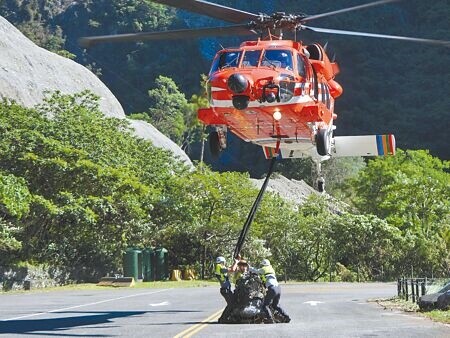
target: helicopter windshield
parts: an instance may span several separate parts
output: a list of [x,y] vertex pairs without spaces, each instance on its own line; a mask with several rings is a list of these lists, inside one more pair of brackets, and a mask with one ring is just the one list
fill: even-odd
[[261,66],[266,66],[270,67],[283,68],[289,70],[293,70],[293,66],[292,57],[291,51],[287,50],[283,50],[275,49],[271,50],[265,50],[261,64]]
[[261,50],[247,50],[244,55],[242,63],[242,67],[254,67],[258,66],[259,59],[261,54]]
[[212,65],[210,72],[210,74],[215,72],[221,69],[229,67],[237,67],[241,55],[241,51],[226,51],[228,52],[223,52],[216,58],[215,59]]

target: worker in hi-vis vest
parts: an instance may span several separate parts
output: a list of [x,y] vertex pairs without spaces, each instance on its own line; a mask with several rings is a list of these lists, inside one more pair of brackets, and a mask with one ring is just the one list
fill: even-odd
[[235,271],[237,266],[238,260],[235,260],[234,264],[231,267],[227,268],[225,258],[221,256],[216,258],[215,275],[218,280],[220,284],[220,292],[226,301],[227,305],[218,321],[220,323],[224,322],[228,317],[232,308],[233,299],[234,295],[231,289],[230,275]]
[[230,304],[232,300],[233,294],[231,288],[230,276],[229,275],[232,271],[232,267],[230,268],[227,267],[225,258],[222,256],[216,257],[215,272],[215,276],[218,280],[220,284],[220,292],[228,304]]
[[267,323],[274,323],[273,315],[269,307],[271,305],[273,309],[278,311],[284,318],[284,322],[290,322],[290,318],[287,314],[279,305],[281,294],[281,289],[278,283],[275,272],[269,260],[264,258],[261,262],[262,267],[258,269],[251,268],[251,271],[259,274],[263,283],[267,289],[266,291],[266,295],[264,299],[263,310],[265,314],[265,318]]

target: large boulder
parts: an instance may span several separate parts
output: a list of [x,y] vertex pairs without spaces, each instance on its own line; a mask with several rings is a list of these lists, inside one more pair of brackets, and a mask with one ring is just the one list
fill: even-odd
[[[100,108],[107,117],[126,118],[123,108],[108,88],[91,72],[80,64],[39,47],[27,38],[4,18],[0,16],[0,97],[11,99],[27,107],[32,107],[42,102],[47,91],[59,91],[65,94],[73,94],[88,89],[100,97]],[[187,164],[193,165],[188,156],[173,142],[148,123],[136,121],[131,121],[132,126],[136,128],[136,134],[141,137],[152,141],[155,146],[168,149]]]

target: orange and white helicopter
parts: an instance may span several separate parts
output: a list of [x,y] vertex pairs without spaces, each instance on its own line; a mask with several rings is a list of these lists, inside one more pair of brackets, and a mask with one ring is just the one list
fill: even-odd
[[319,44],[304,44],[298,40],[282,40],[284,31],[296,33],[303,30],[325,33],[392,39],[450,46],[450,42],[445,41],[320,28],[305,25],[316,19],[394,2],[400,0],[383,0],[316,15],[275,13],[271,15],[251,13],[201,0],[153,0],[160,3],[230,22],[236,25],[221,27],[89,37],[81,39],[80,44],[87,47],[100,42],[112,42],[194,38],[211,36],[248,35],[259,36],[256,40],[246,41],[236,48],[224,48],[217,53],[212,64],[207,84],[207,91],[210,107],[198,110],[198,118],[206,125],[212,126],[214,130],[209,137],[210,148],[213,154],[219,154],[226,146],[226,135],[228,130],[245,141],[262,146],[266,158],[278,157],[285,158],[311,157],[317,165],[319,191],[324,191],[324,179],[321,174],[321,162],[331,157],[395,155],[395,135],[333,136],[337,115],[334,111],[335,99],[342,95],[343,89],[335,79],[340,67],[327,56],[325,48]]

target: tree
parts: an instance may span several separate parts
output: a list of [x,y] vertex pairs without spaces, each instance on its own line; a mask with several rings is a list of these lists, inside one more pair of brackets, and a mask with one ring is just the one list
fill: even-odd
[[155,80],[156,88],[150,90],[149,95],[153,103],[149,109],[148,114],[154,126],[163,133],[170,138],[176,143],[180,145],[182,142],[182,137],[186,130],[185,118],[188,114],[189,108],[188,103],[184,95],[178,89],[174,81],[167,77],[160,76]]
[[[284,270],[287,277],[302,280],[311,280],[316,281],[325,276],[329,270],[334,250],[334,243],[331,238],[332,224],[335,215],[331,212],[329,202],[319,196],[311,195],[305,203],[297,209],[280,200],[267,199],[266,203],[272,204],[272,208],[264,208],[263,219],[260,225],[261,236],[266,242],[274,258],[274,264],[280,272]],[[266,216],[269,212],[273,215],[267,220]]]
[[401,229],[412,228],[420,228],[426,233],[446,219],[449,211],[449,202],[450,189],[448,185],[450,175],[444,171],[449,169],[450,162],[440,160],[431,156],[427,151],[403,151],[399,150],[396,156],[390,157],[377,158],[369,162],[368,166],[351,182],[357,192],[357,196],[354,200],[355,204],[362,209],[387,219]]
[[334,244],[333,257],[334,261],[342,264],[353,272],[357,272],[360,280],[370,280],[374,278],[388,279],[397,277],[395,268],[399,258],[403,256],[402,250],[404,243],[399,229],[391,225],[385,220],[380,219],[373,215],[356,215],[348,213],[344,213],[334,218],[331,227],[330,238]]
[[14,257],[11,255],[21,248],[22,244],[17,238],[20,231],[20,229],[17,225],[21,217],[28,213],[32,197],[23,179],[12,175],[5,174],[0,171],[0,254],[0,264],[7,264],[12,262]]
[[[164,193],[164,197],[159,204],[155,206],[154,218],[156,223],[160,224],[163,228],[160,237],[160,241],[167,243],[172,250],[172,256],[178,260],[175,264],[186,264],[179,257],[187,258],[192,262],[196,261],[201,263],[203,267],[203,275],[205,275],[207,262],[212,262],[212,258],[221,255],[228,256],[233,251],[235,242],[253,199],[256,195],[256,191],[252,186],[246,175],[235,173],[219,173],[213,172],[206,168],[201,167],[188,175],[181,176],[175,180],[175,184]],[[180,255],[186,249],[173,241],[179,238],[178,234],[182,233],[186,243],[196,243],[197,248],[187,256]]]
[[205,132],[205,125],[201,123],[197,116],[199,108],[205,108],[209,107],[209,102],[206,96],[206,87],[205,89],[207,79],[206,75],[202,74],[201,77],[201,82],[202,94],[193,94],[189,102],[189,108],[186,113],[185,118],[186,131],[185,132],[182,147],[186,152],[192,156],[191,146],[195,143],[201,143],[200,158],[200,162],[203,162],[204,154],[204,146],[206,139],[207,135]]
[[5,174],[0,171],[0,216],[7,219],[20,218],[29,211],[29,207],[32,197],[26,185],[26,181],[22,178],[9,174]]
[[[427,151],[404,151],[398,150],[396,156],[380,158],[370,161],[365,169],[361,171],[357,177],[351,181],[350,191],[354,191],[355,195],[352,200],[359,209],[376,215],[401,230],[407,241],[401,270],[410,271],[411,265],[416,266],[416,271],[430,274],[433,268],[435,273],[447,274],[450,257],[443,235],[447,228],[450,212],[450,189],[449,185],[450,177],[448,170],[450,163],[431,156]],[[406,263],[413,259],[412,263]]]
[[[36,109],[27,109],[8,101],[0,105],[0,129],[2,136],[0,147],[0,170],[8,174],[7,178],[20,188],[20,182],[27,186],[32,197],[26,199],[25,190],[23,200],[29,201],[29,209],[23,208],[17,239],[24,243],[20,254],[23,259],[31,258],[60,266],[74,273],[73,278],[86,280],[113,270],[117,271],[121,264],[122,251],[129,245],[138,245],[156,229],[151,214],[155,203],[159,200],[161,190],[173,176],[184,171],[184,166],[173,158],[170,153],[153,147],[150,142],[134,137],[125,120],[104,117],[98,109],[98,103],[92,94],[87,92],[73,95],[62,95],[57,92]],[[7,205],[8,199],[2,198],[3,205]],[[20,195],[15,193],[15,197],[20,203]]]

